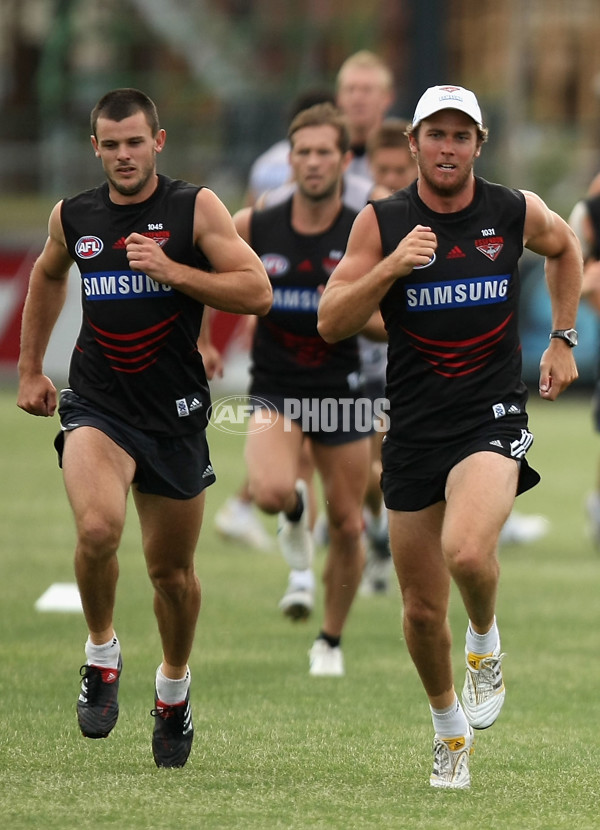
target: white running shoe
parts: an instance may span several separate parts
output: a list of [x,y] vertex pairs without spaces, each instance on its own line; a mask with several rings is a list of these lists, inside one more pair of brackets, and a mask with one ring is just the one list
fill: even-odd
[[469,652],[465,647],[466,675],[462,695],[462,705],[469,724],[476,729],[484,729],[490,727],[498,717],[505,699],[505,688],[503,680],[501,661],[506,654],[500,653],[500,643],[493,652],[483,655],[479,655]]
[[284,595],[279,603],[279,607],[283,614],[294,621],[303,620],[307,619],[313,611],[315,599],[314,573],[309,569],[305,571],[292,570],[289,576],[288,586]]
[[387,512],[384,507],[381,517],[375,517],[368,511],[364,510],[366,546],[366,561],[359,592],[363,596],[388,593],[390,585],[390,579],[393,568],[390,549],[387,516]]
[[436,733],[434,737],[433,748],[434,757],[433,768],[430,778],[430,785],[436,788],[459,789],[465,789],[470,787],[469,759],[474,750],[474,736],[473,731],[471,726],[467,735],[454,738],[442,738]]
[[381,558],[389,558],[391,554],[389,540],[388,516],[387,511],[383,506],[380,516],[374,516],[370,510],[364,509],[363,514],[366,537],[370,542]]
[[361,583],[359,589],[360,596],[371,596],[375,594],[386,594],[390,587],[391,576],[393,569],[391,556],[382,557],[375,546],[367,539],[366,554],[366,561]]
[[513,511],[509,516],[504,525],[501,531],[499,539],[499,544],[526,544],[537,541],[542,538],[548,533],[550,526],[549,520],[544,515],[525,515]]
[[309,652],[309,673],[311,676],[332,677],[339,677],[344,676],[345,671],[342,651],[339,646],[335,647],[330,646],[325,640],[318,638],[313,644]]
[[278,524],[278,533],[277,537],[280,549],[288,565],[294,570],[303,571],[311,568],[313,559],[314,543],[312,535],[309,529],[308,514],[308,489],[305,481],[298,479],[295,486],[296,491],[303,501],[304,508],[300,519],[295,522],[290,521],[283,512],[279,513]]
[[256,515],[252,504],[234,497],[228,499],[215,515],[215,526],[220,535],[227,539],[237,541],[257,549],[267,551],[273,549],[274,539],[269,535]]

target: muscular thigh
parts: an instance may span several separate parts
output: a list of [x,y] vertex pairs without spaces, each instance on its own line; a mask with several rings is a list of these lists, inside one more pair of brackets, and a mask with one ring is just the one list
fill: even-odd
[[445,543],[455,546],[454,540],[459,537],[471,539],[476,546],[487,547],[491,541],[494,548],[501,529],[511,511],[516,494],[519,477],[518,461],[493,452],[477,452],[463,459],[449,473],[446,486],[446,514],[444,524]]
[[64,437],[64,449],[62,455],[62,465],[66,491],[77,521],[95,513],[112,522],[123,522],[125,513],[127,494],[135,472],[135,461],[119,446],[101,431],[93,427],[82,426],[66,433]]
[[144,552],[149,570],[189,568],[192,564],[201,528],[205,501],[205,491],[190,499],[173,499],[168,497],[142,493],[134,486],[133,495],[140,522]]
[[444,519],[446,504],[441,501],[422,509],[415,511],[388,511],[388,519],[391,550],[401,589],[406,600],[410,599],[423,604],[445,603],[449,592],[450,578],[442,553],[441,540],[441,531]]
[[251,490],[263,490],[268,480],[270,489],[281,490],[292,490],[298,474],[303,438],[302,432],[297,425],[281,416],[267,429],[261,429],[253,415],[249,423],[249,429],[245,449],[245,457]]

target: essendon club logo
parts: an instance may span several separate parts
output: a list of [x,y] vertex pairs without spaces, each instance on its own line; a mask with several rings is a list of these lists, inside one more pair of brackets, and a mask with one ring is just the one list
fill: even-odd
[[170,238],[170,231],[150,231],[142,233],[142,235],[152,239],[158,244],[161,248],[166,245]]
[[475,241],[475,247],[490,260],[495,261],[499,255],[503,247],[504,242],[503,237],[497,236],[481,239]]
[[100,254],[103,249],[103,242],[98,237],[92,236],[84,236],[78,240],[75,246],[75,252],[78,257],[82,259],[90,259]]

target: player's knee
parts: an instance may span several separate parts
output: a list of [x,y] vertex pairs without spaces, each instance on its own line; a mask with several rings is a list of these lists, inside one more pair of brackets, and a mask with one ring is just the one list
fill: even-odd
[[98,558],[111,556],[116,552],[121,538],[122,527],[120,523],[98,513],[90,513],[78,522],[78,549],[82,555],[92,558]]
[[475,579],[481,573],[482,569],[487,567],[488,555],[488,551],[484,550],[482,544],[467,539],[457,546],[444,551],[445,557],[450,573],[457,582],[462,583]]
[[163,565],[149,569],[149,576],[155,590],[164,597],[173,602],[180,603],[189,595],[190,591],[196,591],[199,587],[199,583],[193,567],[187,568],[174,568]]
[[276,514],[286,509],[294,492],[294,481],[287,484],[283,482],[272,482],[264,481],[251,483],[251,492],[257,507],[267,514]]
[[439,631],[444,624],[446,616],[446,610],[442,606],[410,593],[403,593],[403,611],[404,625],[409,627],[413,633],[420,635],[430,635]]
[[342,544],[350,546],[362,537],[364,523],[361,509],[353,509],[355,510],[331,511],[329,517],[329,521],[330,537],[335,538]]

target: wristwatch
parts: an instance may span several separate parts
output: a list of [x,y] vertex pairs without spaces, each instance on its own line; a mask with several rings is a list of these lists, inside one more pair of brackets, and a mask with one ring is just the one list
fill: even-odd
[[578,332],[573,328],[568,329],[562,329],[554,330],[549,334],[549,339],[559,338],[565,341],[571,348],[575,347],[578,343]]

